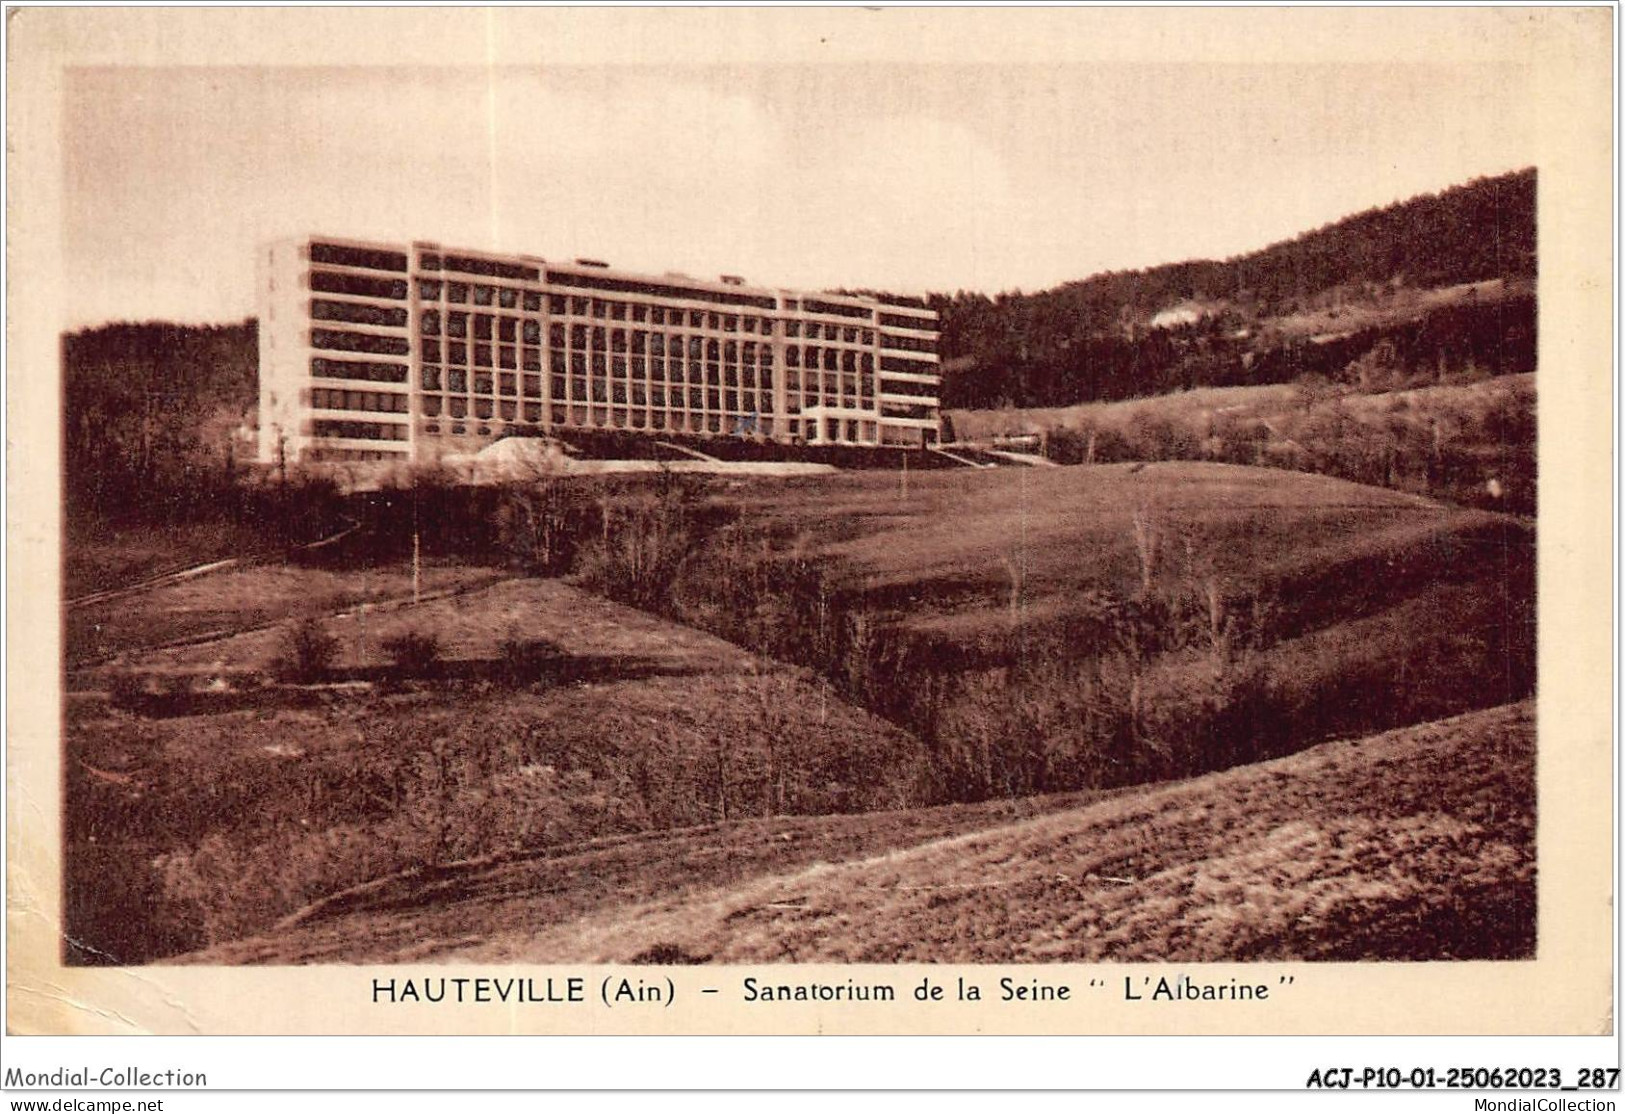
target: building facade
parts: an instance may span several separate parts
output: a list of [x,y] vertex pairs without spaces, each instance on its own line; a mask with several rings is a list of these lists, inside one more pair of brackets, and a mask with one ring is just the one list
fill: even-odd
[[756,288],[731,275],[712,281],[627,273],[588,259],[564,265],[529,256],[312,237],[271,244],[260,257],[260,456],[263,461],[429,461],[451,453],[469,453],[505,436],[580,429],[611,429],[680,436],[751,437],[788,443],[923,447],[936,443],[940,432],[937,318],[922,302]]

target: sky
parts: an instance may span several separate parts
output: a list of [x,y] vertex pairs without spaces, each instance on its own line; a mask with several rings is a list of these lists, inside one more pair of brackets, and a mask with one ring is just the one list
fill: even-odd
[[1515,58],[1426,59],[1409,52],[1307,61],[1184,58],[939,60],[775,60],[770,49],[745,62],[669,62],[657,43],[641,43],[636,65],[616,60],[423,64],[74,65],[62,71],[62,257],[68,329],[114,320],[234,321],[254,313],[254,248],[266,239],[312,233],[524,252],[550,259],[595,257],[629,269],[710,277],[729,272],[767,286],[875,288],[903,292],[1036,290],[1108,270],[1244,253],[1360,210],[1534,164],[1529,79]]

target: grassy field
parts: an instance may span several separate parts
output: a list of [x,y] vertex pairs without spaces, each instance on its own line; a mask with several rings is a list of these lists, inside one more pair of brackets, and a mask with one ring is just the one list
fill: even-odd
[[933,473],[843,476],[816,486],[794,484],[736,492],[740,519],[685,565],[668,597],[677,618],[821,670],[853,697],[918,733],[937,758],[943,799],[960,800],[1177,777],[1280,754],[1338,734],[1364,733],[1521,699],[1532,691],[1534,660],[1534,530],[1519,519],[1311,474],[1214,464],[1167,463]]
[[1089,798],[1066,797],[854,817],[751,822],[568,848],[552,854],[455,865],[429,875],[396,879],[315,909],[274,935],[190,957],[203,963],[376,962],[965,962],[1447,959],[1528,957],[1535,947],[1533,709],[1523,703],[1357,740],[1327,743],[1292,757],[1178,783]]
[[[224,650],[241,666],[258,666],[263,659],[222,641],[246,630],[263,632],[241,636],[255,645],[275,640],[262,630],[283,622],[353,608],[369,612],[411,602],[413,589],[411,567],[399,564],[346,572],[272,564],[233,569],[154,589],[135,601],[123,598],[68,609],[65,614],[66,664],[71,671],[101,662],[117,667],[160,646],[191,643]],[[422,570],[421,589],[425,596],[443,596],[490,584],[503,576],[498,570],[432,564]],[[168,656],[176,662],[200,659],[183,653]]]
[[1007,434],[1038,434],[1046,438],[1050,456],[1063,462],[1141,460],[1215,460],[1316,472],[1494,510],[1533,515],[1535,507],[1535,377],[1533,373],[1404,387],[1290,384],[1200,389],[1148,398],[1054,409],[959,411],[951,415],[958,438],[977,442]]
[[[634,875],[650,856],[685,891],[910,845],[1034,810],[1070,807],[1089,794],[1273,758],[1318,742],[1520,699],[1533,686],[1533,528],[1516,519],[1302,473],[1211,464],[964,470],[710,485],[668,518],[663,495],[631,492],[578,577],[611,593],[642,569],[671,577],[640,582],[641,611],[559,580],[517,578],[493,568],[444,564],[430,569],[418,604],[403,565],[337,570],[267,566],[225,572],[89,609],[70,626],[65,742],[68,923],[76,962],[145,962],[260,935],[299,910],[359,886],[367,894],[459,874],[461,862],[494,858],[554,880],[559,918],[587,916],[676,892]],[[315,679],[280,681],[297,621],[310,619],[332,652]],[[753,851],[715,845],[712,826],[754,819]],[[404,635],[433,640],[428,661],[407,669],[397,655]],[[822,828],[811,818],[881,812],[873,827]],[[469,936],[452,912],[436,934]],[[960,805],[916,822],[904,811]]]
[[[75,673],[65,718],[68,937],[77,942],[69,962],[140,962],[257,932],[322,896],[392,873],[478,856],[762,815],[867,811],[910,804],[923,756],[915,739],[845,702],[809,672],[763,661],[726,642],[581,593],[557,581],[509,580],[442,599],[336,612],[324,624],[339,640],[338,672],[367,664],[390,631],[433,631],[443,640],[445,676],[386,685],[252,689],[254,706],[205,714],[138,714],[92,691],[116,670],[216,681],[264,672],[277,651],[276,628],[131,656],[117,666]],[[549,646],[543,673],[506,676],[500,643],[516,629]],[[330,573],[265,569],[253,574],[278,585],[303,576],[328,586]],[[125,604],[166,613],[171,601],[161,598]]]

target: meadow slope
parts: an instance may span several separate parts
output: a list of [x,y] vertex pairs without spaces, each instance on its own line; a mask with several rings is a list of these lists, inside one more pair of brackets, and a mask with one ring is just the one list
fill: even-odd
[[[462,962],[983,962],[1448,959],[1528,957],[1535,944],[1533,708],[1526,702],[1356,740],[1331,742],[1285,759],[1079,802],[1005,804],[1034,814],[935,810],[725,825],[524,860],[469,864],[359,892],[257,939],[188,958],[203,963],[423,960]],[[642,900],[600,904],[606,889],[629,897],[641,888]],[[715,884],[728,871],[746,880]]]

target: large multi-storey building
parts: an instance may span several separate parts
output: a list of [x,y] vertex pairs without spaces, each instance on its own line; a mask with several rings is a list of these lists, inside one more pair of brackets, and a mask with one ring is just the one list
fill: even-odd
[[260,456],[264,461],[425,460],[476,450],[504,436],[597,428],[675,435],[746,436],[791,443],[926,447],[939,435],[937,318],[922,302],[759,288],[730,275],[713,282],[674,275],[655,277],[624,272],[587,259],[564,265],[526,256],[314,237],[269,245],[260,260]]

